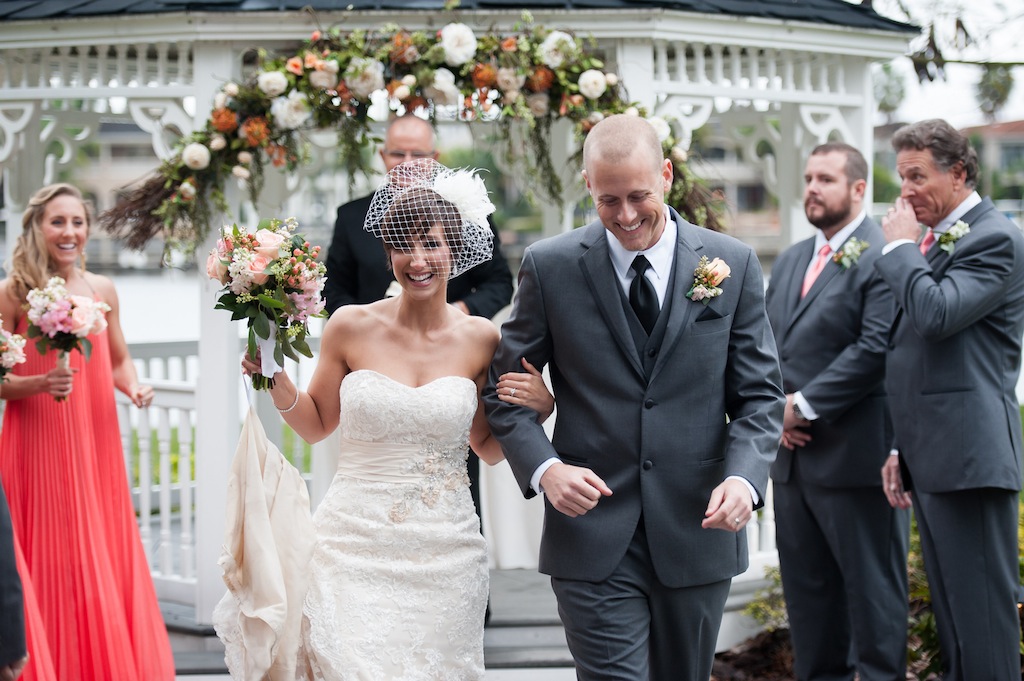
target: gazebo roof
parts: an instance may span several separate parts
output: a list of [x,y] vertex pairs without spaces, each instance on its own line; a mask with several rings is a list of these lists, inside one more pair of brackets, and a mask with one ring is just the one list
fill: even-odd
[[[664,9],[713,15],[740,16],[835,25],[861,29],[901,32],[917,32],[919,28],[883,17],[866,4],[855,5],[843,0],[547,0],[528,2],[517,0],[463,0],[458,7],[463,10],[507,10],[530,9],[561,10],[615,9],[634,10],[642,8]],[[0,20],[4,21],[170,13],[177,12],[245,12],[298,11],[308,7],[315,11],[359,10],[440,10],[444,8],[445,0],[132,0],[0,0]]]

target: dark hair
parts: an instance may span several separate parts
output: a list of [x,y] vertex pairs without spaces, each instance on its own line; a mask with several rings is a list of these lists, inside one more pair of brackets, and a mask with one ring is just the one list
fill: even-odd
[[866,181],[868,176],[868,165],[862,153],[851,145],[841,142],[827,142],[816,147],[811,151],[811,156],[833,153],[845,153],[846,161],[844,172],[850,183],[862,180]]
[[979,168],[977,152],[972,147],[967,137],[942,119],[929,119],[905,126],[895,131],[891,143],[896,152],[910,149],[921,150],[930,150],[936,167],[946,172],[961,162],[966,175],[965,183],[969,188],[976,186]]

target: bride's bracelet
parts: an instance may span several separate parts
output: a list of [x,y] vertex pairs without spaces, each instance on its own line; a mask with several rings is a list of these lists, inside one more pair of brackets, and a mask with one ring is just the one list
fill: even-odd
[[300,390],[296,389],[296,394],[294,400],[291,405],[286,408],[281,408],[275,407],[279,412],[283,414],[292,411],[296,407],[299,400],[299,391]]

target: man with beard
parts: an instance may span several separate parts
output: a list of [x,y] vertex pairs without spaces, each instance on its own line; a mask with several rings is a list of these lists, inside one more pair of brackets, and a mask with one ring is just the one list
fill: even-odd
[[795,675],[800,681],[825,680],[902,681],[905,677],[906,651],[908,510],[890,507],[882,487],[880,468],[889,455],[891,429],[883,383],[888,334],[894,313],[893,295],[874,267],[886,239],[878,225],[866,215],[863,207],[868,167],[861,153],[847,144],[830,143],[814,148],[806,164],[804,202],[806,216],[819,232],[785,250],[773,267],[766,305],[778,346],[787,401],[781,447],[770,474],[774,481],[778,550],[793,646]]

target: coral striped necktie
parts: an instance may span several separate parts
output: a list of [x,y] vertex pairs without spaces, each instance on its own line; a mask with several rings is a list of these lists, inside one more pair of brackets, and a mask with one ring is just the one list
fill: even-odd
[[804,280],[801,293],[801,297],[805,296],[824,268],[830,256],[832,251],[829,245],[825,244],[818,252],[818,256],[813,265],[807,273]]
[[920,243],[919,247],[922,254],[926,254],[931,246],[936,240],[934,232],[931,228],[929,228]]

